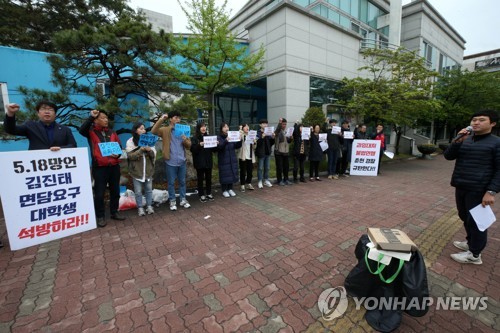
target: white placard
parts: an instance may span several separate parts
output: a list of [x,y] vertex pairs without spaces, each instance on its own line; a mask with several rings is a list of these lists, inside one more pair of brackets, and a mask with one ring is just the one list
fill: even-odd
[[228,131],[228,142],[236,142],[241,141],[240,132],[238,131]]
[[292,136],[294,131],[294,127],[289,127],[287,130],[286,137],[290,137]]
[[303,127],[302,130],[301,136],[302,140],[309,140],[310,138],[311,132],[311,128],[309,127]]
[[380,144],[380,140],[353,140],[351,160],[350,175],[369,176],[377,176],[379,156]]
[[495,214],[493,212],[491,208],[491,206],[487,205],[484,207],[480,204],[479,205],[470,210],[470,212],[479,230],[483,232],[484,231],[492,225],[496,220]]
[[354,132],[350,131],[344,131],[343,135],[344,139],[354,139]]
[[70,148],[57,151],[43,150],[20,151],[0,153],[0,167],[2,171],[2,181],[0,185],[0,193],[10,245],[12,251],[48,242],[57,239],[76,234],[96,228],[96,221],[94,208],[87,148]]
[[212,148],[217,147],[217,136],[204,136],[204,146],[202,147],[207,148]]
[[341,132],[341,127],[337,126],[332,126],[332,130],[331,133],[334,134],[340,134]]
[[322,151],[326,151],[328,148],[329,147],[327,142],[323,141],[320,141],[319,143],[322,150]]
[[325,141],[326,143],[327,139],[327,134],[325,133],[319,133],[319,141]]
[[385,155],[389,158],[392,159],[394,158],[394,152],[385,151],[384,154]]
[[275,128],[276,127],[269,127],[269,126],[264,128],[264,135],[267,136],[272,136],[274,132]]
[[246,138],[245,143],[249,144],[253,144],[255,141],[257,135],[257,131],[255,130],[250,130]]

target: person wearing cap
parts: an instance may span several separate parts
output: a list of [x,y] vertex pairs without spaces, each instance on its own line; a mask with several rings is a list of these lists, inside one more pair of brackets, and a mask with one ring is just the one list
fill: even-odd
[[97,222],[97,227],[104,227],[108,224],[105,219],[105,204],[104,195],[107,187],[109,187],[110,213],[112,219],[121,221],[127,219],[118,213],[120,193],[120,178],[121,174],[120,167],[120,155],[114,154],[107,156],[103,156],[99,147],[99,143],[108,142],[117,142],[121,145],[120,140],[116,132],[108,127],[109,123],[108,117],[105,111],[100,110],[92,110],[88,119],[82,125],[79,130],[80,134],[87,138],[91,154],[92,162],[92,174],[94,181],[94,204]]
[[39,120],[34,122],[30,120],[21,125],[16,125],[16,113],[20,110],[20,106],[15,103],[8,104],[3,124],[5,132],[12,135],[25,136],[29,142],[29,150],[36,150],[49,149],[56,152],[62,148],[72,148],[77,147],[75,139],[70,128],[55,121],[57,110],[56,104],[50,101],[42,100],[36,104],[35,109],[37,113]]

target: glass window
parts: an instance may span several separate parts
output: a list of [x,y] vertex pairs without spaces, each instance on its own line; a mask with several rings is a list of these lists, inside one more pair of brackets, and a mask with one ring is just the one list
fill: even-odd
[[368,1],[366,0],[361,0],[360,3],[359,16],[359,20],[365,23],[369,22],[368,21]]
[[294,0],[292,1],[300,6],[305,7],[309,5],[310,4],[310,0]]
[[379,15],[379,11],[377,7],[370,3],[368,3],[368,14],[367,21],[366,23],[372,27],[375,28],[377,27],[377,18]]
[[338,95],[337,91],[342,87],[342,83],[338,81],[330,80],[325,79],[312,76],[310,78],[310,106],[320,106],[324,104],[335,104],[338,99]]
[[342,0],[340,3],[340,9],[345,12],[348,13],[350,13],[351,1],[352,0]]
[[340,8],[340,0],[328,0],[327,2],[332,5],[338,8]]
[[340,15],[340,24],[344,27],[350,29],[351,27],[351,22],[350,18],[347,17],[343,15]]
[[350,12],[351,16],[355,17],[355,18],[359,19],[359,0],[352,0],[351,3],[351,7]]
[[328,14],[328,18],[329,20],[338,24],[340,24],[340,14],[337,12],[331,9],[329,9]]

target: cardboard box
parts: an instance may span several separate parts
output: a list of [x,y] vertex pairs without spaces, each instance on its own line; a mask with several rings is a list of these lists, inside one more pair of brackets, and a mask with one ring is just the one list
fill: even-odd
[[417,246],[413,242],[404,232],[397,229],[381,228],[368,228],[368,235],[370,239],[379,249],[384,250],[392,251],[409,252],[418,250]]

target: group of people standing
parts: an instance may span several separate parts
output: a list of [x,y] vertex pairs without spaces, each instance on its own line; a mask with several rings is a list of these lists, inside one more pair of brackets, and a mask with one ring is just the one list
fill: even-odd
[[[188,138],[182,133],[176,133],[176,126],[181,120],[181,116],[177,111],[160,117],[154,125],[151,132],[162,138],[163,158],[167,175],[170,210],[177,210],[175,182],[179,184],[180,207],[191,207],[186,198],[186,150],[190,149],[193,156],[193,163],[197,173],[197,184],[200,202],[213,201],[212,183],[213,154],[217,152],[219,177],[224,198],[237,196],[232,186],[240,180],[240,191],[253,190],[252,181],[253,164],[258,163],[258,188],[273,186],[269,178],[270,157],[274,150],[276,165],[276,176],[278,185],[291,185],[289,173],[290,146],[292,142],[293,178],[295,182],[305,182],[304,169],[305,160],[310,159],[310,181],[320,181],[319,165],[325,152],[328,158],[328,179],[336,179],[340,176],[346,176],[351,153],[353,139],[375,139],[381,142],[379,165],[385,146],[385,138],[382,125],[377,125],[377,131],[371,138],[367,135],[365,125],[358,125],[352,138],[345,137],[344,133],[350,131],[349,122],[343,121],[339,132],[331,131],[337,124],[337,120],[329,119],[323,126],[316,124],[312,127],[309,140],[302,136],[303,125],[295,122],[292,135],[288,135],[286,119],[281,119],[275,131],[267,132],[268,120],[261,120],[255,139],[249,139],[249,124],[241,124],[239,141],[228,139],[229,126],[224,122],[220,124],[216,147],[204,148],[205,139],[208,134],[206,123],[198,122],[193,138]],[[498,121],[498,112],[491,110],[476,112],[471,118],[472,130],[464,128],[444,153],[445,158],[456,161],[451,183],[456,189],[456,200],[458,212],[466,231],[466,240],[453,242],[454,246],[464,251],[450,256],[456,261],[466,264],[482,264],[481,254],[487,243],[487,230],[480,230],[469,210],[477,205],[490,206],[494,204],[496,194],[500,189],[500,139],[491,134]],[[117,133],[109,128],[108,116],[105,111],[92,110],[88,118],[79,129],[79,133],[88,139],[92,161],[91,168],[94,184],[94,203],[98,227],[106,227],[104,193],[109,187],[110,215],[112,219],[122,220],[126,219],[118,213],[121,153],[103,156],[98,144],[105,142],[116,142],[121,145]],[[69,127],[56,123],[57,105],[50,101],[40,101],[35,108],[39,121],[27,121],[21,125],[16,125],[16,114],[20,109],[18,104],[12,103],[7,105],[3,126],[6,133],[28,137],[30,150],[46,149],[53,151],[78,146]],[[155,213],[152,204],[152,180],[156,158],[156,148],[139,144],[139,137],[147,132],[143,123],[135,123],[132,128],[132,136],[126,143],[129,172],[133,179],[139,216]],[[327,133],[326,140],[327,148],[321,147],[319,134],[323,131]],[[146,198],[145,210],[142,199],[143,190]],[[162,126],[168,118],[170,126]]]

